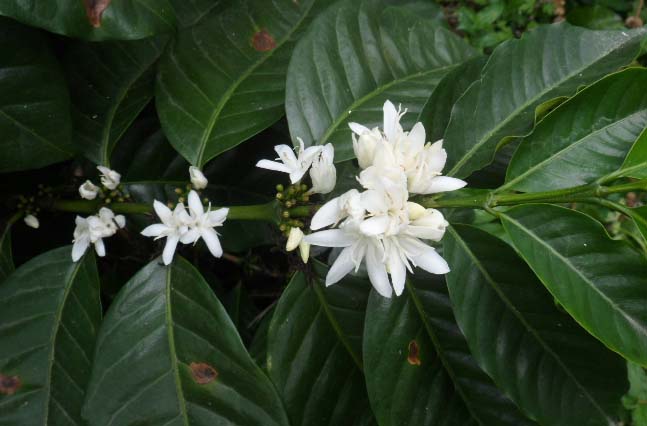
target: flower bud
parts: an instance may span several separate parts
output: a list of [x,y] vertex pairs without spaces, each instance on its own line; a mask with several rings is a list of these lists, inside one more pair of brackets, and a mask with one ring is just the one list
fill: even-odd
[[208,184],[208,180],[204,175],[199,168],[192,166],[189,169],[190,179],[194,189],[198,189],[197,190],[206,188]]
[[307,263],[309,256],[310,248],[310,244],[304,241],[303,240],[299,246],[299,249],[301,258],[304,263]]
[[353,140],[353,147],[356,158],[357,157],[360,168],[364,169],[373,165],[373,161],[375,156],[376,148],[383,140],[382,134],[377,127],[371,130],[356,123],[349,123],[350,128],[354,132],[352,136]]
[[301,229],[296,227],[291,227],[286,246],[286,251],[292,251],[296,249],[300,244],[302,240],[304,235]]
[[407,208],[410,221],[414,221],[420,218],[421,218],[427,214],[427,212],[425,208],[419,204],[412,202],[407,202]]
[[110,190],[116,189],[120,183],[121,175],[117,172],[106,167],[102,166],[97,166],[97,168],[101,174],[101,182],[104,186]]
[[26,225],[35,229],[39,229],[39,220],[33,215],[29,214],[24,217],[24,221]]
[[315,193],[326,194],[332,191],[336,184],[336,169],[333,162],[334,160],[334,149],[331,143],[324,146],[320,154],[319,158],[314,161],[310,170],[310,175],[312,182],[312,187],[309,193]]
[[90,180],[86,180],[86,182],[82,184],[79,188],[79,193],[82,198],[88,200],[94,200],[99,192],[99,187],[93,184]]

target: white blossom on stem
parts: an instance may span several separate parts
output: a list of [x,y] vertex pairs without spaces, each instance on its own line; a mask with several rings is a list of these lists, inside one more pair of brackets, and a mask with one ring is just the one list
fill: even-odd
[[84,218],[78,215],[75,220],[76,226],[74,232],[72,255],[72,260],[75,262],[80,259],[91,244],[93,244],[96,252],[99,257],[105,256],[105,246],[102,238],[107,238],[115,234],[118,229],[125,227],[125,217],[122,215],[116,215],[109,209],[103,206],[98,214]]
[[286,251],[289,252],[295,250],[298,246],[302,262],[307,263],[309,256],[310,248],[310,244],[304,241],[304,233],[300,228],[296,227],[292,227],[289,232],[288,239],[286,245]]
[[319,155],[313,162],[310,171],[310,175],[312,183],[312,187],[309,193],[313,193],[326,194],[331,192],[335,188],[336,182],[336,169],[334,165],[334,147],[331,143],[324,145]]
[[190,180],[193,188],[198,190],[206,188],[208,184],[208,180],[207,179],[200,169],[194,166],[190,166],[189,168]]
[[38,229],[40,225],[38,220],[37,217],[31,214],[27,214],[23,219],[25,224],[30,227],[36,229]]
[[101,182],[107,189],[112,190],[116,189],[120,183],[121,177],[119,173],[104,166],[97,166],[97,168],[101,174]]
[[317,156],[321,152],[322,146],[312,146],[305,148],[302,138],[297,138],[299,145],[296,154],[290,146],[284,144],[275,146],[275,150],[279,157],[280,162],[267,160],[260,160],[256,165],[257,167],[281,172],[288,173],[292,184],[299,182],[308,170]]
[[166,238],[166,242],[163,252],[162,258],[165,265],[169,265],[173,258],[178,243],[188,231],[188,227],[191,222],[191,218],[182,203],[178,203],[172,212],[166,205],[156,200],[153,205],[156,213],[160,219],[161,223],[151,225],[142,230],[141,234],[148,237],[154,237],[155,239]]
[[229,212],[229,208],[221,208],[211,212],[211,205],[205,211],[199,196],[195,191],[190,191],[188,198],[188,202],[191,218],[191,222],[189,230],[181,242],[186,244],[191,243],[195,243],[201,238],[204,240],[211,254],[215,257],[221,257],[223,252],[217,233],[213,228],[222,226]]
[[88,200],[94,200],[98,194],[99,190],[99,187],[93,184],[90,180],[86,180],[79,188],[79,193],[82,198]]

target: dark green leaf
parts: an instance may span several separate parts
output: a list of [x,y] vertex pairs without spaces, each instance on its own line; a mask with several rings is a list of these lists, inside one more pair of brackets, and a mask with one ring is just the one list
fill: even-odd
[[220,10],[234,2],[234,0],[170,0],[171,4],[174,9],[178,24],[181,28],[185,28],[195,24],[203,18],[216,10]]
[[500,214],[504,226],[514,246],[552,294],[581,325],[610,348],[636,363],[647,365],[647,275],[647,260],[624,242],[611,240],[601,224],[583,213],[552,205],[522,205]]
[[267,367],[271,378],[278,390],[286,407],[292,426],[343,425],[355,425],[372,418],[368,403],[361,367],[361,343],[365,309],[370,287],[365,281],[349,278],[332,287],[326,288],[318,277],[312,275],[310,283],[303,272],[299,272],[293,277],[278,303],[269,330]]
[[645,243],[647,243],[647,206],[641,206],[643,207],[633,208],[627,210],[631,219],[633,220]]
[[71,261],[71,247],[67,246],[48,252],[28,261],[10,275],[0,288],[0,375],[3,386],[0,390],[0,424],[7,426],[83,425],[81,410],[91,370],[91,361],[98,328],[101,321],[101,309],[99,293],[99,280],[93,255],[89,254],[76,263]]
[[629,152],[625,161],[622,165],[619,175],[622,176],[643,179],[647,178],[647,129],[645,129],[638,138]]
[[154,86],[154,70],[152,66],[161,53],[166,40],[158,37],[139,41],[98,43],[78,42],[65,47],[65,59],[66,75],[71,92],[73,109],[74,133],[73,138],[78,150],[84,153],[89,159],[97,164],[109,166],[112,149],[139,113],[152,98]]
[[45,1],[37,0],[3,0],[0,4],[0,15],[8,16],[31,26],[39,27],[52,32],[68,36],[92,40],[121,39],[139,39],[148,37],[161,32],[169,32],[175,30],[176,20],[169,0],[49,0]]
[[598,5],[594,5],[592,6],[578,6],[569,12],[566,18],[571,24],[595,30],[625,29],[621,16],[610,9],[606,7]]
[[4,172],[37,168],[67,159],[72,156],[73,148],[70,137],[71,131],[70,102],[63,73],[44,35],[34,29],[26,27],[8,19],[0,17],[0,89],[2,95],[0,102],[0,153],[0,172]]
[[581,91],[575,96],[562,104],[537,125],[532,134],[523,140],[513,157],[507,172],[505,188],[530,192],[553,190],[587,184],[619,169],[632,146],[647,124],[647,91],[643,90],[647,85],[647,69],[631,68],[608,76]]
[[152,262],[134,276],[121,291],[111,306],[100,330],[93,370],[83,415],[91,425],[161,424],[190,425],[236,424],[253,426],[288,425],[279,400],[270,382],[250,357],[226,312],[199,273],[184,259],[177,257],[170,267],[161,266],[158,260]]
[[12,251],[11,232],[11,228],[16,221],[22,216],[18,215],[15,215],[7,221],[0,235],[0,283],[2,283],[9,274],[15,270],[13,259]]
[[598,342],[583,330],[568,316],[558,310],[552,299],[527,267],[507,244],[483,231],[467,226],[455,226],[444,238],[444,254],[452,270],[446,277],[457,320],[467,339],[470,349],[480,366],[490,375],[500,388],[530,416],[543,425],[614,425],[620,397],[626,389],[623,360]]
[[219,154],[234,147],[277,121],[284,113],[285,76],[288,62],[296,41],[313,16],[333,0],[277,0],[269,3],[265,0],[254,0],[247,2],[239,2],[222,13],[212,13],[195,26],[180,32],[178,39],[165,53],[159,67],[156,102],[163,128],[173,146],[192,164],[200,166]]
[[418,2],[413,8],[401,7],[386,7],[383,0],[363,0],[354,2],[342,1],[332,7],[315,20],[306,36],[297,45],[288,70],[286,97],[286,111],[293,142],[298,136],[308,145],[332,143],[335,147],[335,162],[353,158],[351,133],[347,122],[357,122],[369,127],[382,126],[382,106],[387,99],[409,110],[401,122],[406,130],[413,125],[425,103],[440,80],[450,69],[469,58],[476,55],[476,51],[459,38],[441,26],[437,19],[437,5],[429,4],[422,8]]
[[417,270],[413,282],[408,284],[406,292],[400,297],[388,299],[372,292],[367,309],[363,348],[367,386],[373,409],[381,426],[406,424],[417,425],[455,424],[508,425],[520,426],[535,424],[523,416],[512,402],[499,391],[491,380],[478,366],[470,353],[465,340],[455,321],[444,280]]
[[627,366],[628,370],[628,376],[630,384],[630,388],[628,394],[623,399],[624,406],[632,412],[632,426],[647,426],[647,404],[645,403],[647,400],[647,370],[636,364],[628,362]]
[[549,99],[572,94],[580,86],[590,83],[632,61],[637,54],[644,34],[644,30],[622,31],[592,31],[562,23],[538,28],[525,34],[521,40],[511,40],[497,47],[483,70],[481,80],[474,83],[454,106],[449,124],[444,136],[448,157],[448,174],[459,177],[466,177],[491,162],[501,139],[510,136],[522,136],[532,127],[536,107]]
[[257,314],[259,313],[257,308],[254,304],[243,284],[239,283],[227,294],[223,302],[224,305],[232,321],[244,342],[250,342],[253,337],[253,322]]

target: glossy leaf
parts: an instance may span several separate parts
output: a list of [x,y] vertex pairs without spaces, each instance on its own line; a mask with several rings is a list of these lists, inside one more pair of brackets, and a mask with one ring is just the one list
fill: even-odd
[[112,304],[100,330],[93,370],[83,415],[90,425],[123,424],[211,425],[216,424],[265,425],[288,425],[279,400],[270,382],[249,356],[227,313],[198,272],[186,261],[178,256],[170,267],[163,267],[156,259],[140,271],[127,283]]
[[615,423],[619,399],[626,388],[623,360],[581,329],[571,318],[558,310],[552,299],[527,267],[507,244],[483,231],[467,226],[454,226],[444,238],[444,254],[452,270],[446,277],[457,320],[467,339],[471,352],[479,364],[506,394],[520,406],[523,411],[543,425],[607,425]]
[[454,106],[449,124],[444,137],[448,154],[447,173],[459,177],[466,177],[491,162],[501,139],[511,136],[524,136],[532,126],[536,107],[548,100],[573,93],[581,86],[590,83],[632,61],[637,54],[644,34],[644,30],[624,31],[592,31],[562,23],[541,27],[527,33],[519,40],[510,40],[497,47],[483,70],[481,80],[474,83]]
[[71,131],[70,104],[64,76],[44,34],[5,18],[0,18],[0,68],[0,133],[2,137],[0,141],[0,172],[32,169],[41,167],[64,160],[72,156],[73,148],[70,138]]
[[647,306],[644,302],[647,298],[647,260],[624,242],[611,240],[602,225],[587,215],[561,207],[549,205],[522,205],[509,210],[501,215],[502,222],[515,248],[561,305],[585,328],[609,347],[630,360],[647,366]]
[[628,209],[629,215],[633,220],[645,243],[647,243],[647,206],[643,206],[636,208]]
[[169,0],[116,0],[112,1],[82,0],[3,0],[0,4],[0,15],[8,16],[31,26],[39,27],[48,31],[68,36],[92,40],[123,39],[139,39],[148,37],[161,32],[173,32],[177,23]]
[[595,30],[624,29],[625,27],[621,16],[616,13],[612,10],[604,6],[598,5],[594,5],[592,6],[577,6],[570,11],[566,18],[571,24]]
[[173,146],[191,163],[200,166],[219,154],[234,147],[272,124],[282,116],[287,65],[296,41],[313,16],[324,7],[331,4],[332,0],[307,0],[296,2],[289,0],[277,0],[269,3],[264,0],[254,0],[249,2],[237,2],[223,13],[211,13],[195,26],[180,32],[178,39],[167,51],[160,63],[157,85],[156,104],[163,128]]
[[[433,90],[443,76],[455,66],[476,54],[465,42],[441,26],[437,17],[437,6],[432,4],[412,4],[416,7],[386,7],[386,2],[379,0],[364,0],[351,2],[339,2],[317,18],[294,52],[288,71],[286,95],[286,111],[293,143],[299,136],[308,145],[332,143],[335,147],[335,162],[353,158],[351,133],[347,122],[357,122],[369,127],[382,126],[382,106],[387,99],[408,109],[409,113],[404,116],[402,123],[405,130],[412,126]],[[406,0],[392,3],[407,4]]]
[[406,424],[417,425],[431,425],[448,424],[513,425],[517,426],[534,424],[518,411],[515,405],[499,391],[491,380],[478,366],[469,351],[466,341],[456,323],[443,279],[415,270],[414,281],[409,283],[404,294],[400,297],[388,299],[372,292],[367,309],[364,337],[364,358],[367,387],[374,412],[381,426]]
[[0,283],[2,283],[9,274],[15,270],[12,252],[11,229],[14,222],[21,216],[15,216],[10,218],[4,226],[0,235]]
[[641,179],[647,178],[647,127],[637,139],[626,158],[618,174],[617,175]]
[[71,92],[73,111],[74,132],[73,139],[79,150],[88,158],[97,164],[109,166],[112,149],[139,113],[153,97],[154,81],[154,70],[152,66],[162,52],[166,39],[152,38],[140,41],[95,43],[78,42],[65,47],[65,59],[66,75]]
[[643,89],[647,84],[647,70],[640,68],[632,68],[611,75],[588,87],[564,103],[538,124],[531,135],[524,139],[515,153],[507,172],[505,188],[529,192],[546,191],[588,184],[619,169],[635,141],[647,125],[647,93]]
[[81,410],[91,370],[91,361],[98,328],[101,321],[101,309],[99,291],[99,280],[93,255],[89,254],[76,263],[71,261],[71,246],[53,250],[32,259],[13,272],[0,287],[0,374],[3,386],[0,395],[0,424],[7,426],[82,425]]
[[170,0],[172,6],[180,28],[185,28],[193,25],[200,21],[201,19],[217,10],[221,10],[229,4],[234,2],[234,0]]
[[269,374],[283,400],[292,426],[303,425],[313,426],[322,425],[357,425],[372,419],[361,369],[361,343],[365,309],[370,288],[366,282],[352,278],[348,278],[334,286],[326,288],[318,277],[309,283],[304,274],[300,272],[295,274],[282,295],[275,310],[268,334],[268,351],[267,366]]
[[647,426],[647,404],[643,403],[647,400],[647,370],[636,364],[628,362],[628,375],[630,383],[630,388],[628,393],[623,398],[623,403],[625,407],[631,411],[632,421],[633,421],[632,426]]

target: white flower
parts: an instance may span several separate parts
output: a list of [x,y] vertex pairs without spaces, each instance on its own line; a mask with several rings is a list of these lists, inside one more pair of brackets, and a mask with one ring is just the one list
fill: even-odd
[[300,228],[296,227],[292,227],[290,231],[286,245],[286,251],[290,252],[294,250],[298,247],[300,252],[300,255],[304,263],[307,263],[308,257],[309,259],[310,244],[304,241],[304,234]]
[[297,137],[299,144],[297,156],[289,145],[279,145],[275,146],[275,150],[278,155],[281,162],[266,160],[261,160],[255,165],[258,167],[281,172],[288,173],[292,184],[299,182],[308,170],[314,160],[321,150],[321,146],[313,146],[305,148],[303,140]]
[[107,189],[113,190],[117,188],[120,182],[121,175],[115,171],[103,166],[97,166],[97,168],[101,174],[101,182]]
[[188,226],[192,221],[183,204],[178,203],[173,212],[165,205],[155,199],[153,206],[155,211],[162,223],[151,225],[142,230],[141,234],[148,237],[155,237],[155,240],[166,237],[166,243],[163,252],[163,261],[165,265],[169,265],[173,258],[178,242],[188,233]]
[[309,193],[314,193],[325,194],[329,193],[334,189],[336,182],[336,169],[334,165],[334,149],[331,143],[324,145],[319,156],[313,162],[310,171],[310,175],[312,182],[312,187]]
[[441,176],[441,172],[445,165],[447,157],[446,151],[442,148],[443,140],[439,140],[433,144],[426,144],[421,151],[416,154],[405,169],[407,175],[409,191],[418,194],[428,194],[452,191],[462,188],[467,184],[465,181],[451,177]]
[[207,187],[208,183],[207,179],[199,168],[190,165],[189,170],[190,178],[192,186],[196,189],[203,189]]
[[223,252],[217,232],[212,228],[222,226],[229,212],[229,208],[221,208],[214,211],[210,211],[210,205],[206,212],[198,195],[195,191],[191,191],[188,197],[188,201],[191,218],[191,222],[189,226],[189,230],[182,239],[183,244],[196,243],[201,238],[204,240],[209,250],[214,257],[221,257]]
[[26,225],[35,229],[39,229],[39,221],[33,214],[29,214],[24,217],[24,221]]
[[381,146],[384,142],[382,134],[377,127],[372,129],[370,129],[357,123],[351,122],[349,126],[353,132],[352,136],[353,142],[353,147],[355,155],[358,160],[359,166],[363,169],[372,165],[376,149],[379,144],[381,149]]
[[97,255],[101,257],[105,256],[105,247],[102,239],[114,235],[118,229],[125,227],[125,219],[123,215],[116,215],[109,209],[104,207],[100,209],[99,214],[85,218],[77,216],[75,220],[76,226],[74,233],[72,256],[74,262],[78,261],[83,255],[91,243],[94,245]]
[[82,198],[88,200],[94,200],[99,192],[99,187],[93,184],[90,180],[86,180],[86,182],[82,184],[79,188],[79,193]]
[[311,220],[310,228],[313,230],[318,230],[337,223],[349,216],[358,219],[364,216],[365,210],[362,206],[360,193],[355,189],[351,189],[340,196],[332,199],[323,205],[315,214]]

